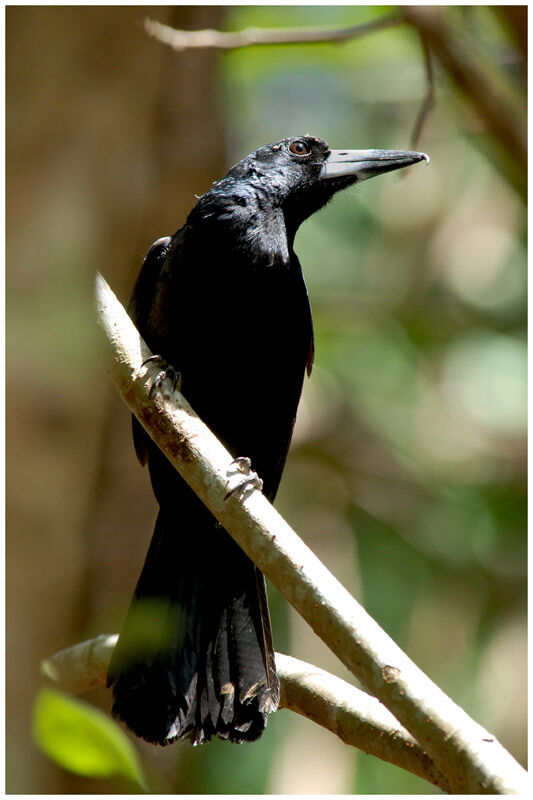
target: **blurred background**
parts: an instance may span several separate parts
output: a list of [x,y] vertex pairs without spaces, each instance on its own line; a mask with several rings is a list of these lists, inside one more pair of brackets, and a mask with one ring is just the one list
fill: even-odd
[[[431,164],[373,180],[342,194],[303,226],[295,242],[308,285],[315,322],[316,356],[312,378],[307,381],[277,506],[313,550],[419,666],[523,763],[526,757],[526,659],[525,626],[526,552],[526,237],[524,152],[526,6],[432,8],[405,23],[344,43],[257,47],[223,52],[195,50],[178,54],[147,36],[141,25],[146,15],[181,29],[352,26],[398,11],[393,6],[7,7],[7,791],[13,793],[112,793],[137,791],[131,782],[82,778],[56,767],[33,744],[29,730],[41,659],[90,635],[118,631],[144,559],[156,512],[147,473],[138,466],[131,443],[129,414],[107,382],[99,359],[92,296],[95,271],[99,269],[125,303],[144,254],[155,238],[175,232],[199,196],[236,161],[261,144],[308,132],[339,148],[408,148],[428,84],[424,40],[432,52],[434,102],[416,147],[431,154]],[[152,791],[186,793],[431,793],[426,782],[347,747],[311,722],[284,710],[274,715],[260,743],[239,748],[218,741],[200,749],[180,745],[158,750],[136,741]],[[274,589],[270,591],[276,648],[354,680]],[[85,699],[109,711],[109,696],[104,691],[85,695]]]

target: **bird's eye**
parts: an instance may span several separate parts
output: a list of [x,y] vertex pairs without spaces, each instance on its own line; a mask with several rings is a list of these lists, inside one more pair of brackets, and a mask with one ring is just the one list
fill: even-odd
[[297,141],[292,142],[289,147],[289,151],[293,154],[299,156],[306,156],[311,152],[311,148],[304,142],[300,140],[295,140]]

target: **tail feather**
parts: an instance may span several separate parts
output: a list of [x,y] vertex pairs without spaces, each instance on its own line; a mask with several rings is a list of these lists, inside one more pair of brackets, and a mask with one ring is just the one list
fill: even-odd
[[214,735],[235,742],[252,741],[260,736],[266,724],[268,713],[276,709],[279,701],[279,685],[276,673],[264,578],[224,530],[215,529],[211,516],[204,535],[177,544],[175,524],[171,517],[160,512],[146,561],[109,669],[108,684],[113,686],[113,715],[121,719],[138,735],[150,742],[166,745],[176,739],[189,739],[195,743],[207,741]]

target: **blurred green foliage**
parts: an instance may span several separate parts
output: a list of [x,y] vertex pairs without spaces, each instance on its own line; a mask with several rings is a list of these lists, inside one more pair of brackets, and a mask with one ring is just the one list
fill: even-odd
[[137,752],[124,732],[105,714],[86,703],[67,696],[55,690],[47,688],[40,691],[35,702],[33,714],[33,736],[36,743],[48,756],[62,767],[80,775],[96,778],[121,776],[136,784],[142,789],[147,790]]

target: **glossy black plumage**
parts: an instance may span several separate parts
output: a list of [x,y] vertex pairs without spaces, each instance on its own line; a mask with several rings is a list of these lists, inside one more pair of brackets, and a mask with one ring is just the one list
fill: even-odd
[[[274,500],[288,451],[305,372],[310,370],[313,357],[312,318],[300,264],[292,246],[299,224],[328,201],[335,192],[365,177],[419,161],[423,155],[391,152],[386,163],[382,151],[331,151],[324,141],[306,135],[262,147],[235,166],[196,203],[185,224],[174,236],[159,240],[148,251],[133,293],[129,311],[150,348],[180,372],[182,394],[234,456],[247,456],[264,483],[264,495]],[[108,684],[113,686],[113,713],[144,739],[161,745],[182,737],[199,743],[217,735],[235,742],[255,740],[262,734],[269,713],[277,708],[279,696],[264,578],[205,508],[134,420],[134,445],[142,463],[148,462],[152,484],[160,509],[152,541],[109,671]],[[358,153],[355,162],[349,162],[349,154]],[[368,153],[375,154],[369,169]]]

